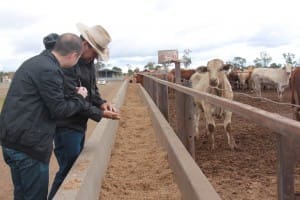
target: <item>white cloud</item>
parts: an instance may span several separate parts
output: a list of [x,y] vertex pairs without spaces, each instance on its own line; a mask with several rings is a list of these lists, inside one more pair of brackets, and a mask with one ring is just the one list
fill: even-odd
[[267,51],[272,57],[275,62],[284,63],[282,54],[286,52],[294,53],[298,61],[300,55],[296,55],[300,50],[300,24],[297,20],[298,9],[296,0],[280,0],[276,1],[256,0],[247,0],[243,1],[237,0],[184,0],[147,0],[143,1],[137,0],[129,0],[125,1],[117,0],[104,1],[94,0],[88,0],[79,3],[54,0],[50,1],[30,0],[25,1],[12,0],[2,2],[0,10],[0,41],[1,45],[0,52],[0,65],[6,70],[15,70],[25,59],[38,53],[43,49],[42,38],[50,32],[62,33],[67,32],[79,33],[75,25],[78,21],[90,26],[100,24],[107,29],[113,40],[110,46],[111,64],[127,70],[127,64],[142,67],[151,61],[157,62],[157,51],[165,49],[178,49],[181,56],[184,49],[188,48],[192,50],[191,54],[193,66],[206,64],[209,59],[217,57],[228,60],[236,56],[244,57],[250,65],[261,51]]

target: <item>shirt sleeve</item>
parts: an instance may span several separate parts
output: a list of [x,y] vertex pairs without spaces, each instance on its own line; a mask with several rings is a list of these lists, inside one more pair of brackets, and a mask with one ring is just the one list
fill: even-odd
[[67,99],[65,98],[64,91],[64,80],[63,73],[59,70],[47,70],[40,73],[40,85],[38,86],[41,97],[45,103],[52,117],[56,119],[59,119],[71,116],[84,109],[84,98],[78,94],[71,96]]

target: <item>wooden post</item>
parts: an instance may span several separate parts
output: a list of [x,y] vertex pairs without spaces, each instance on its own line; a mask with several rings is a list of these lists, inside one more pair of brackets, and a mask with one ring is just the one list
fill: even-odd
[[175,90],[175,96],[176,114],[176,131],[175,131],[177,135],[180,139],[184,146],[187,148],[187,138],[185,132],[185,127],[184,123],[185,119],[184,120],[185,116],[185,105],[184,93],[182,93],[179,91]]
[[175,131],[177,135],[180,139],[183,144],[189,152],[193,158],[194,160],[195,158],[195,148],[193,130],[193,117],[193,98],[189,95],[187,95],[178,91],[175,91],[176,114],[176,129]]
[[164,85],[160,84],[158,84],[158,93],[157,98],[158,96],[157,105],[158,107],[161,112],[167,121],[168,121],[168,87]]
[[193,120],[193,112],[195,108],[194,109],[193,101],[193,97],[192,97],[189,95],[184,94],[185,103],[184,105],[185,109],[184,116],[184,124],[185,134],[187,138],[187,149],[195,161],[195,144],[194,139]]
[[158,104],[158,96],[157,98],[158,94],[157,87],[158,83],[153,80],[152,82],[153,90],[153,97],[152,98],[156,105]]
[[281,200],[293,200],[295,199],[294,188],[294,161],[295,157],[293,153],[293,139],[294,138],[285,136],[278,134],[278,185],[277,183],[278,189],[278,199]]
[[180,84],[181,84],[181,73],[180,66],[180,62],[178,59],[177,61],[173,61],[175,64],[175,83]]

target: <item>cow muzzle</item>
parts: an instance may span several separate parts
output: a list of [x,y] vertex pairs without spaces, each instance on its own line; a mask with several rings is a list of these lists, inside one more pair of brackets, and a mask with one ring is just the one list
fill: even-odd
[[210,79],[210,83],[209,81],[210,85],[210,86],[214,87],[218,86],[218,79]]

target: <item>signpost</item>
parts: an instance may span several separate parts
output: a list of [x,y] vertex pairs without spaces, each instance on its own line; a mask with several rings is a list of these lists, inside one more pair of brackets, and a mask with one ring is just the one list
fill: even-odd
[[159,50],[158,53],[158,63],[160,64],[171,63],[175,63],[175,82],[178,84],[182,83],[181,82],[180,64],[181,61],[178,58],[178,50]]
[[169,63],[175,60],[178,60],[178,51],[176,50],[159,50],[158,53],[158,63],[161,64]]

